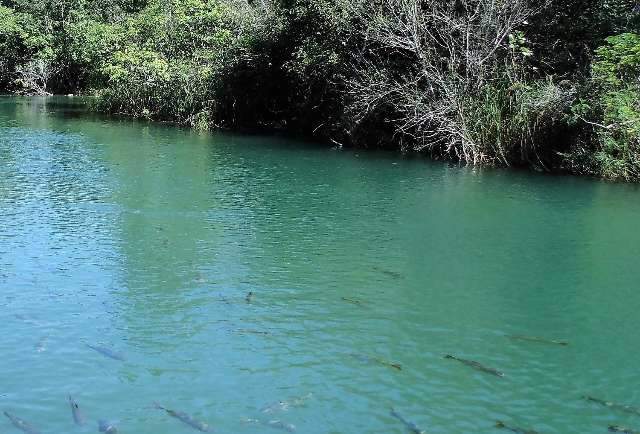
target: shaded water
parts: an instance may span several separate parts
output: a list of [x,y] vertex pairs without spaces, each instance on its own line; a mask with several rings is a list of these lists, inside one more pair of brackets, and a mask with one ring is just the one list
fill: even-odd
[[[275,138],[199,134],[171,127],[90,117],[68,99],[0,99],[0,411],[12,412],[47,433],[97,432],[97,419],[114,420],[122,433],[172,434],[194,430],[152,406],[154,401],[207,422],[220,433],[277,433],[270,420],[295,425],[300,433],[404,433],[404,424],[390,414],[391,408],[429,433],[494,433],[496,420],[545,433],[604,433],[610,423],[640,428],[640,417],[584,401],[584,394],[640,407],[639,373],[640,241],[640,191],[634,186],[504,171],[481,172],[387,154],[334,151]],[[444,357],[445,353],[476,361],[506,373],[501,379]],[[90,423],[75,429],[66,395],[77,400]],[[570,341],[564,346],[508,339],[510,333]],[[120,362],[91,349],[86,344],[108,348],[124,357]],[[0,432],[18,432],[2,415]]]

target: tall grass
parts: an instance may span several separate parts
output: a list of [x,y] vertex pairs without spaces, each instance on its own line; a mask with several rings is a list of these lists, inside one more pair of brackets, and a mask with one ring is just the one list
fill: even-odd
[[464,103],[466,120],[463,132],[482,154],[485,160],[494,164],[508,165],[513,164],[533,165],[546,169],[546,165],[550,158],[545,142],[553,139],[564,125],[576,91],[572,87],[561,86],[548,79],[528,82],[511,82],[504,80],[486,87],[476,96],[470,96]]

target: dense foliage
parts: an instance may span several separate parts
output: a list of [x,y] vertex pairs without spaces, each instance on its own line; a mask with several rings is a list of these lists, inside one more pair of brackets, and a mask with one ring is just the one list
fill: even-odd
[[472,164],[529,166],[544,170],[560,170],[624,180],[640,181],[640,4],[633,0],[449,0],[0,0],[0,87],[2,91],[28,94],[79,93],[94,95],[97,110],[189,125],[200,129],[219,128],[280,130],[344,145],[394,148]]

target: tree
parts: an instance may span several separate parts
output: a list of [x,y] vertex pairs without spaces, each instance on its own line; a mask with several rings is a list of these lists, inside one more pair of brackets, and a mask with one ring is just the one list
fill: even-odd
[[16,82],[19,85],[20,91],[33,95],[52,95],[48,90],[51,79],[56,72],[55,67],[49,59],[43,58],[37,58],[18,66]]
[[[515,140],[522,144],[522,137],[504,137],[505,111],[519,94],[519,82],[525,78],[523,65],[532,52],[527,48],[523,30],[537,7],[528,0],[501,2],[487,0],[459,0],[455,2],[442,2],[438,0],[379,0],[356,10],[365,26],[362,31],[369,45],[358,57],[355,66],[358,75],[350,83],[349,90],[354,131],[373,117],[376,123],[391,123],[396,137],[410,149],[429,151],[433,154],[477,164],[509,163],[513,158],[510,147]],[[480,121],[497,124],[497,130],[489,134]]]

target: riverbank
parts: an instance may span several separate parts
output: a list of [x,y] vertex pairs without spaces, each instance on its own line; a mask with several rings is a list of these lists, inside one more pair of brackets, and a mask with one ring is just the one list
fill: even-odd
[[[363,1],[281,0],[249,2],[231,0],[133,1],[110,0],[109,7],[97,0],[87,0],[62,11],[52,5],[35,3],[0,7],[0,52],[2,56],[0,89],[38,93],[88,93],[95,96],[95,110],[182,125],[201,130],[276,131],[342,146],[392,149],[475,166],[514,166],[633,182],[640,181],[640,14],[627,0],[594,0],[590,8],[577,7],[571,2],[549,2],[543,7],[532,0],[519,0],[495,6],[494,1],[464,0],[452,6],[435,0],[423,2],[383,0],[373,5]],[[459,34],[467,35],[463,45]]]

